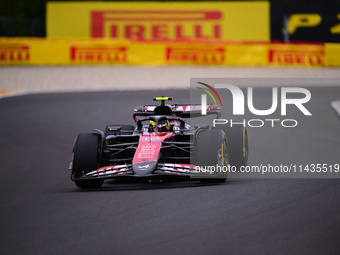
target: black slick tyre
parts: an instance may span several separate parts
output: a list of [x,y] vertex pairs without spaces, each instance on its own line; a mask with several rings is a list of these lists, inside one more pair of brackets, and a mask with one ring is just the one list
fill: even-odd
[[[247,166],[248,162],[248,139],[247,130],[244,126],[238,125],[231,127],[227,125],[219,125],[218,129],[220,129],[224,131],[227,137],[229,148],[229,154],[231,170],[234,170],[239,171],[241,167],[243,167]],[[217,129],[217,127],[214,128]]]
[[[215,171],[213,176],[206,176],[199,180],[203,183],[208,183],[225,182],[227,178],[228,156],[228,146],[227,139],[225,134],[222,130],[216,129],[211,129],[209,130],[201,131],[198,135],[197,139],[196,148],[196,164],[201,167],[203,167],[203,173],[204,171],[208,172],[209,167],[216,167],[211,169]],[[216,169],[218,165],[221,169]]]
[[[82,134],[79,134],[76,139],[73,150],[73,162],[72,177],[77,178],[81,177],[94,170],[99,168],[101,151],[101,139],[100,135],[91,133],[86,133]],[[95,179],[91,180],[75,180],[76,185],[81,188],[97,188],[101,187],[103,183],[103,179]]]

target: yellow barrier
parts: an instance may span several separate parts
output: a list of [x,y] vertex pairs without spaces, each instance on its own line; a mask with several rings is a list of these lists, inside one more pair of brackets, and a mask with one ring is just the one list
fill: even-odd
[[227,41],[270,41],[270,11],[269,2],[264,1],[260,2],[47,2],[47,38],[100,38],[123,39],[154,40],[179,40],[188,39],[192,40]]
[[248,66],[266,66],[283,67],[287,66],[306,67],[340,66],[340,44],[278,44],[264,43],[260,44],[252,43],[216,43],[152,42],[142,42],[122,40],[100,39],[48,39],[26,38],[0,38],[0,65],[122,65],[141,65],[148,66],[171,65],[193,65]]
[[332,43],[327,43],[325,44],[326,60],[326,66],[333,67],[339,67],[340,65],[340,44]]

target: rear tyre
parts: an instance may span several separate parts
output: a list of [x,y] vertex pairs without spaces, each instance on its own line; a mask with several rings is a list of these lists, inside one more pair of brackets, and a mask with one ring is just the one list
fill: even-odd
[[[203,183],[210,183],[225,182],[227,178],[228,156],[228,146],[227,139],[225,134],[222,130],[216,129],[206,130],[200,132],[197,139],[196,150],[196,161],[198,166],[203,167],[203,170],[208,171],[208,167],[214,166],[216,175],[212,178],[208,176],[206,178],[199,180]],[[218,170],[216,166],[221,167]]]
[[[72,178],[78,178],[94,170],[99,168],[100,159],[101,151],[101,139],[100,135],[91,133],[85,133],[83,134],[79,134],[76,139],[73,151],[73,161]],[[78,187],[83,188],[100,188],[104,182],[103,179],[95,179],[91,180],[76,180],[75,183]]]
[[227,137],[229,147],[230,165],[232,170],[240,171],[240,169],[243,165],[243,167],[247,166],[248,162],[248,139],[247,130],[245,127],[238,125],[232,127],[225,125],[220,125],[219,129],[223,130],[225,133]]

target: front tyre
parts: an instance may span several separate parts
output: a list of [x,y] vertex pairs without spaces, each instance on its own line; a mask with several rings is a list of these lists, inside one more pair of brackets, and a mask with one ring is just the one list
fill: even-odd
[[[85,133],[83,134],[79,134],[76,139],[73,150],[73,161],[72,178],[79,178],[94,170],[99,168],[100,159],[101,153],[101,139],[100,135],[91,133]],[[75,180],[76,185],[81,188],[100,188],[104,182],[103,179],[94,179],[92,180]]]
[[207,175],[206,178],[199,179],[203,183],[210,183],[225,182],[227,178],[227,174],[228,160],[228,146],[227,139],[225,133],[221,130],[215,129],[202,131],[198,134],[197,140],[196,147],[196,159],[198,166],[204,168],[200,171],[210,172],[212,169],[214,172],[212,176]]
[[[227,125],[219,125],[218,129],[223,130],[225,133],[227,137],[229,147],[229,151],[230,161],[231,170],[235,169],[236,171],[240,171],[241,166],[242,167],[246,167],[248,163],[248,139],[247,130],[244,126],[238,125],[233,126],[231,127]],[[217,127],[214,128],[217,129]]]

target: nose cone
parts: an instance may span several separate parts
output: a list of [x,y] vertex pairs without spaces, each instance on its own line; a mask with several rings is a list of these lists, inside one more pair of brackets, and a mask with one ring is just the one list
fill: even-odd
[[155,170],[157,163],[157,161],[148,161],[150,162],[145,162],[134,164],[133,167],[132,167],[135,174],[141,176],[145,176],[150,174]]

